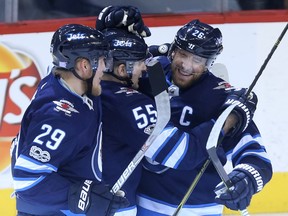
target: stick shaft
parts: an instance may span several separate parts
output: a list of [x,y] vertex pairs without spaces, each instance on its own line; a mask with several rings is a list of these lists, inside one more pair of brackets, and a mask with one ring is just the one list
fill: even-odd
[[180,203],[175,211],[172,216],[177,216],[184,205],[190,196],[194,189],[198,183],[198,182],[203,174],[210,163],[210,159],[207,159],[203,165],[201,169],[194,179],[188,190],[182,200],[181,203]]
[[147,64],[150,83],[151,83],[152,93],[154,96],[157,113],[157,117],[156,124],[152,132],[135,156],[125,169],[111,189],[111,193],[116,194],[121,188],[127,180],[132,174],[143,158],[147,150],[165,127],[169,121],[171,116],[170,109],[170,100],[169,95],[167,91],[167,86],[163,70],[161,64],[157,61],[150,61],[148,65]]
[[262,73],[266,67],[273,54],[277,48],[285,34],[286,34],[288,27],[288,22],[282,31],[279,37],[275,43],[267,57],[261,67],[259,71],[256,75],[253,81],[249,87],[246,93],[246,95],[249,95],[252,90],[256,84]]

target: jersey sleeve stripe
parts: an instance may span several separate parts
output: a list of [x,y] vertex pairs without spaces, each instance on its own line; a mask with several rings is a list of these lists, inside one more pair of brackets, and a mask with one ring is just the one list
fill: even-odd
[[176,144],[175,146],[163,161],[163,165],[173,168],[177,168],[179,164],[180,164],[186,153],[188,148],[189,143],[190,142],[186,141],[190,139],[187,139],[187,135],[188,134],[184,133],[183,134],[179,140]]
[[13,178],[13,182],[14,188],[16,192],[20,191],[24,191],[29,189],[33,187],[43,180],[45,177],[43,176],[38,177],[40,178]]
[[28,171],[32,173],[38,173],[43,172],[50,173],[54,171],[55,173],[57,170],[58,169],[54,166],[50,164],[45,164],[39,163],[39,162],[35,160],[30,158],[23,155],[20,155],[16,162],[14,169],[20,169],[18,170]]
[[265,151],[259,152],[261,151],[257,152],[255,151],[251,152],[253,151],[248,152],[246,151],[247,152],[243,153],[241,157],[237,160],[235,164],[237,165],[237,164],[241,163],[240,161],[245,157],[250,156],[254,156],[260,158],[260,159],[269,163],[271,163],[271,161],[268,157],[268,155]]
[[171,137],[177,132],[177,128],[173,127],[174,128],[165,128],[152,144],[147,151],[146,150],[145,156],[151,158],[152,160],[156,160],[155,159],[162,149],[170,139],[170,137]]
[[[263,145],[261,145],[262,143],[262,138],[260,136],[256,136],[252,137],[250,134],[246,134],[237,144],[235,147],[232,152],[228,152],[227,157],[230,161],[231,160],[239,154],[243,149],[247,148],[247,146],[252,145],[256,143],[258,143],[261,147],[263,150]],[[265,147],[264,148],[265,150]]]

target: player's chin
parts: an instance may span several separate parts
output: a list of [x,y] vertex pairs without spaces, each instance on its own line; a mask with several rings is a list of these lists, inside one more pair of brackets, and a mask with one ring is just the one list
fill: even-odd
[[185,79],[182,79],[178,77],[179,78],[174,78],[173,80],[174,84],[180,88],[181,89],[185,89],[190,86],[190,78],[189,80]]
[[92,90],[92,95],[95,96],[100,96],[102,92],[102,89],[100,85],[96,87],[93,87]]
[[188,88],[192,85],[198,80],[198,76],[195,76],[195,73],[194,75],[188,76],[178,76],[174,77],[173,82],[174,80],[174,82],[179,88],[184,89]]

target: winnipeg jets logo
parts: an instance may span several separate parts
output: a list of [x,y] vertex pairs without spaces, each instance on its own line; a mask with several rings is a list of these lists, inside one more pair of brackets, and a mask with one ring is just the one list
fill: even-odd
[[172,85],[168,87],[168,91],[170,98],[174,96],[179,96],[179,87],[173,84]]
[[231,84],[225,81],[221,81],[223,82],[219,82],[217,87],[212,88],[215,90],[218,89],[223,89],[228,90],[232,88]]
[[115,94],[127,93],[125,94],[130,95],[134,93],[138,93],[138,94],[140,93],[136,90],[129,88],[125,87],[121,87],[119,91],[115,92]]
[[57,105],[56,106],[54,109],[55,111],[60,112],[60,111],[64,112],[67,116],[71,116],[72,112],[78,113],[80,112],[75,109],[73,104],[66,100],[61,100],[59,101],[53,101],[53,103]]
[[119,40],[115,39],[113,45],[116,47],[132,47],[133,43],[131,41],[127,40]]
[[144,129],[144,133],[149,134],[147,135],[151,135],[151,132],[152,134],[154,127],[155,129],[155,124],[153,124],[148,126]]
[[70,41],[72,40],[83,39],[85,38],[85,34],[81,33],[83,34],[79,33],[75,34],[69,33],[71,34],[68,34],[67,40]]

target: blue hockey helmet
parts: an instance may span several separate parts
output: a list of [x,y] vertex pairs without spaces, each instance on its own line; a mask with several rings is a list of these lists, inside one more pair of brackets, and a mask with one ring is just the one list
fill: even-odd
[[131,73],[133,68],[133,64],[135,61],[144,60],[149,57],[149,52],[147,44],[146,44],[144,39],[140,36],[136,34],[128,32],[122,29],[111,28],[110,30],[109,28],[102,31],[106,38],[109,44],[110,53],[114,63],[122,63],[126,64],[126,68],[128,73]]
[[113,28],[114,29],[105,29],[103,32],[108,42],[110,47],[110,51],[112,51],[112,58],[118,61],[134,60],[136,61],[141,60],[146,58],[148,54],[148,47],[144,39],[140,36],[136,34],[125,31],[125,30]]
[[52,55],[53,60],[53,64],[58,67],[64,68],[68,70],[74,70],[75,63],[76,59],[80,57],[88,59],[90,61],[93,71],[96,72],[98,65],[98,58],[108,53],[108,44],[101,32],[90,27],[78,24],[68,24],[63,26],[56,30],[52,38],[50,48],[50,52]]
[[214,28],[206,23],[202,23],[197,19],[186,24],[178,30],[171,47],[169,52],[169,56],[174,51],[176,47],[177,47],[198,56],[208,59],[206,66],[211,67],[215,60],[217,56],[221,53],[223,49],[222,42],[222,36],[221,32],[218,28]]

